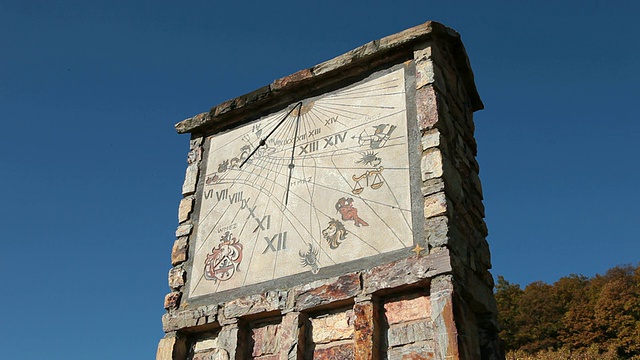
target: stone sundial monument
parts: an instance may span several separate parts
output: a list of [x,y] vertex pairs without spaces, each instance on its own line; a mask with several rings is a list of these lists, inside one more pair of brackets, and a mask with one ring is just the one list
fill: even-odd
[[191,134],[188,162],[169,276],[170,293],[165,297],[164,335],[158,346],[157,359],[500,359],[491,267],[474,136],[473,112],[483,108],[460,36],[453,30],[432,21],[370,43],[326,62],[274,81],[270,85],[229,101],[175,125],[178,132]]

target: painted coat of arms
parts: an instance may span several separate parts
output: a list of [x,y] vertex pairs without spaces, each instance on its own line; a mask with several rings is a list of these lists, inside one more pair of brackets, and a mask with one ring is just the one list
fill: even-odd
[[221,237],[219,244],[212,249],[212,253],[207,255],[205,262],[205,267],[204,276],[207,280],[220,281],[224,281],[228,280],[238,271],[238,267],[242,260],[243,245],[228,231]]

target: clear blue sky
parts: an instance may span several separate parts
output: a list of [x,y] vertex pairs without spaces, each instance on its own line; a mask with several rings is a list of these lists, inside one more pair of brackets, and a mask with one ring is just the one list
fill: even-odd
[[476,113],[476,128],[494,274],[523,285],[539,279],[549,283],[573,272],[591,276],[616,265],[640,261],[640,180],[639,157],[640,47],[638,21],[640,1],[305,1],[70,1],[0,0],[0,199],[0,268],[4,285],[0,301],[0,359],[153,359],[161,331],[162,300],[168,291],[167,276],[188,147],[188,136],[175,134],[174,123],[296,71],[317,64],[363,44],[429,20],[437,20],[461,32],[486,109]]

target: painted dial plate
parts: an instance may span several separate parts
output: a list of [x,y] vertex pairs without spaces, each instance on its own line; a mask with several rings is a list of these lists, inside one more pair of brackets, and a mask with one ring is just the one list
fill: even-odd
[[[212,294],[307,272],[322,275],[323,269],[353,261],[413,246],[409,172],[405,77],[404,68],[373,75],[356,84],[313,98],[303,100],[302,105],[292,111],[295,105],[226,132],[213,135],[207,138],[203,185],[198,197],[197,220],[192,266],[189,276],[189,298]],[[268,136],[264,146],[259,146],[261,140]]]

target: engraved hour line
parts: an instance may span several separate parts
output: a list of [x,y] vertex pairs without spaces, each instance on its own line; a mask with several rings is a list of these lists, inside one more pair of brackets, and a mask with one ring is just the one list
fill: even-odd
[[[218,184],[223,184],[227,181],[231,182],[231,184],[238,181],[244,172],[237,169],[231,169],[227,171],[224,177]],[[203,240],[199,249],[206,244],[207,241],[210,237],[213,230],[217,227],[220,220],[221,220],[228,210],[225,210],[220,218],[216,224],[212,227],[210,231]],[[219,203],[214,204],[207,214],[204,216],[203,220],[207,218],[215,208],[215,207],[220,205],[220,201]],[[233,179],[226,179],[233,171],[237,173]],[[234,222],[237,215],[236,213],[231,222]],[[278,164],[273,164],[272,167],[278,167]],[[275,182],[275,177],[274,180]]]
[[[322,248],[318,241],[313,237],[313,229],[309,228],[302,223],[298,217],[293,214],[289,215],[287,213],[283,213],[283,221],[285,220],[293,226],[295,231],[299,238],[303,243],[307,244],[309,243],[305,240],[306,236],[300,232],[298,227],[293,224],[298,223],[300,227],[304,229],[308,235],[310,235],[312,240],[315,244],[320,246],[322,251],[333,264],[337,263],[332,257],[324,248]],[[318,210],[317,210],[320,214],[324,215],[328,220],[331,216]],[[249,258],[253,259],[253,255],[256,248],[254,247],[252,252]],[[264,187],[258,190],[262,193],[267,191]],[[306,199],[302,199],[303,201],[311,206],[312,204],[308,201]],[[376,251],[379,252],[378,250],[374,248],[369,244],[363,241],[366,244]],[[246,283],[246,277],[249,274],[245,274],[245,279],[243,280],[243,284]],[[272,181],[272,186],[276,186],[276,183]],[[349,193],[341,191],[341,193],[345,194],[349,194]],[[362,241],[363,240],[355,235],[353,236],[356,237]],[[292,194],[299,197],[296,193]],[[335,190],[328,187],[325,188]],[[270,190],[273,194],[273,189]],[[314,184],[314,186],[319,184]],[[319,216],[316,217],[319,219]]]
[[[308,218],[309,222],[307,231],[311,234],[316,233],[321,234],[322,225],[318,216],[316,213],[314,198],[315,192],[315,181],[317,174],[317,168],[311,166],[311,179],[314,179],[314,183],[306,182],[304,184],[304,189],[306,189],[307,197],[309,200],[309,207]],[[311,118],[314,114],[321,123],[324,121],[313,111],[308,114],[311,121],[307,122],[308,121],[303,122],[305,131],[308,131],[307,126],[308,122],[314,122],[312,127],[316,127],[315,122]],[[303,158],[300,164],[304,180],[310,177],[305,166],[305,158]],[[313,165],[317,165],[317,160],[312,157],[310,159],[313,163]],[[323,125],[327,126],[326,123],[330,120],[325,120]],[[314,229],[314,218],[317,226]],[[337,120],[337,115],[335,117]]]
[[388,80],[375,82],[375,81],[367,85],[355,86],[337,92],[328,96],[329,97],[338,97],[346,95],[371,92],[381,91],[387,89],[391,89],[399,87],[403,83],[401,78],[393,78]]
[[[361,242],[365,244],[378,253],[381,253],[380,250],[376,248],[368,242],[355,234],[352,233],[354,237],[358,238]],[[324,188],[329,189],[336,192],[352,196],[350,192],[341,191],[315,183],[312,185]],[[311,236],[312,234],[311,229],[307,229],[302,222],[295,214],[290,214]],[[367,205],[372,211],[375,217],[379,218],[383,223],[388,226],[388,225],[380,215],[367,204]],[[320,247],[321,249],[334,264],[337,262],[323,249],[325,248]],[[360,197],[366,204],[367,202],[382,204],[380,202],[370,200]],[[393,232],[393,236],[404,246],[406,246],[402,240]],[[316,209],[320,214],[324,215],[328,219],[332,217],[329,215],[317,209]],[[312,203],[306,200],[301,198],[301,200],[312,206]],[[394,197],[396,201],[396,207],[402,211],[400,208],[396,198]],[[289,218],[287,214],[285,216],[293,226],[293,222]],[[299,236],[300,234],[295,226],[294,227]],[[298,194],[293,193],[293,195],[300,197]],[[340,173],[341,177],[342,175],[341,171]],[[388,204],[383,204],[381,205],[388,205]],[[319,216],[315,216],[319,219]]]
[[[259,191],[262,196],[265,192],[269,199],[265,208],[268,208],[273,198],[268,194],[273,194],[276,185],[279,185],[276,180],[278,176],[274,176],[274,179],[270,182],[271,187],[268,191],[265,185],[267,181],[269,181],[268,173],[275,172],[272,167],[278,167],[278,169],[283,169],[283,165],[278,165],[278,161],[266,163],[272,165],[268,170],[267,176],[263,176],[263,181],[257,190]],[[249,264],[253,263],[254,255],[256,255],[256,250],[258,246],[257,238],[261,235],[260,231],[256,236],[256,241],[253,241],[253,246],[249,255]],[[242,286],[246,284],[249,271],[246,271],[241,282]],[[278,233],[282,233],[282,223],[280,223],[280,227]],[[266,167],[259,166],[259,167],[266,169]],[[259,165],[259,161],[255,166]],[[262,169],[259,173],[262,174]]]
[[[371,120],[369,123],[381,120],[383,118],[379,118],[377,119]],[[356,126],[358,127],[362,126],[360,125]],[[238,174],[239,177],[242,174]],[[389,114],[391,115],[387,115],[390,116],[394,114]],[[388,147],[391,145],[386,146]],[[352,127],[355,128],[357,127]],[[354,151],[356,150],[351,150]],[[392,140],[391,138],[390,140]],[[318,154],[320,154],[319,152]],[[274,165],[275,167],[275,164]],[[226,176],[225,177],[226,179]]]
[[[370,85],[362,86],[356,86],[352,88],[332,94],[320,99],[318,103],[314,105],[314,107],[320,105],[324,102],[330,103],[335,99],[339,100],[344,99],[354,99],[351,97],[346,97],[345,95],[350,96],[353,94],[365,94],[382,90],[400,87],[401,84],[380,88],[380,85],[399,82],[403,79],[397,78],[393,78],[382,82],[371,83]],[[282,110],[281,112],[274,114],[273,119],[263,129],[264,132],[270,132],[275,125],[280,121],[286,110]],[[236,141],[247,134],[243,134],[235,138],[229,140],[227,144],[222,144],[219,148]],[[400,94],[405,92],[394,92],[390,93],[377,94],[374,96],[386,96],[394,94]],[[364,99],[372,95],[363,96]],[[253,133],[253,131],[246,133],[249,134]],[[371,81],[377,81],[375,79]],[[265,119],[260,121],[267,120]]]
[[[244,243],[253,244],[251,257],[251,259],[257,245],[257,241],[245,241]],[[213,230],[217,225],[213,226],[211,232],[207,236],[202,242],[199,248],[200,250],[204,246],[210,235]],[[254,209],[260,195],[264,194],[263,188],[258,188],[258,194],[254,203]],[[201,282],[204,278],[204,272],[200,276],[195,286],[193,292],[199,286]],[[239,236],[243,234],[248,223],[249,222],[245,222],[239,232]],[[241,210],[246,207],[240,207],[236,212],[231,222],[233,223]],[[217,292],[222,282],[217,283],[213,292]],[[237,181],[242,172],[235,169],[229,171],[236,171],[239,173],[236,177]],[[223,213],[220,217],[220,219],[224,218],[224,213],[225,215],[229,208],[229,206]],[[242,284],[246,283],[246,275],[248,275],[248,271],[245,271],[246,274]],[[275,178],[272,182],[272,186],[275,186]],[[260,236],[260,232],[257,233],[256,238]],[[251,185],[251,183],[245,183],[245,185]],[[269,201],[265,208],[268,208]],[[243,239],[246,240],[256,240],[254,239]],[[265,177],[265,181],[267,181],[268,177]],[[274,167],[278,165],[273,164]],[[213,206],[218,205],[217,203]],[[273,191],[273,188],[270,190]],[[264,217],[262,220],[264,221]]]
[[[326,97],[325,99],[341,99],[346,98],[350,96],[356,96],[360,95],[365,96],[388,95],[392,95],[398,93],[396,92],[405,90],[401,88],[400,84],[394,84],[380,88],[358,89],[354,89],[334,94]],[[376,85],[373,86],[376,87]]]

